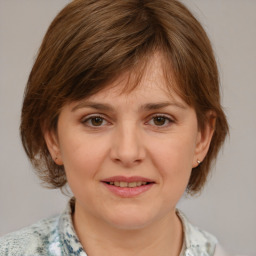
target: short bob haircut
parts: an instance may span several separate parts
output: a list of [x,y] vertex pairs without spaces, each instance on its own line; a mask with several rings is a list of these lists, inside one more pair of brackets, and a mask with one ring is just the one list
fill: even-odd
[[198,21],[184,5],[176,0],[127,0],[123,1],[103,0],[75,0],[66,6],[56,17],[51,24],[44,38],[37,57],[29,77],[24,97],[20,130],[23,145],[28,156],[42,181],[50,188],[62,188],[67,182],[64,167],[56,164],[51,157],[44,139],[44,131],[52,131],[56,130],[59,115],[63,106],[68,103],[81,100],[94,94],[106,87],[112,81],[125,72],[132,74],[136,73],[137,77],[141,77],[148,58],[157,50],[165,58],[163,67],[168,87],[172,86],[170,73],[174,74],[176,83],[178,88],[173,88],[184,101],[195,109],[198,121],[199,129],[203,129],[210,109],[213,113],[216,120],[214,133],[207,156],[199,166],[193,169],[187,188],[191,194],[198,192],[206,182],[211,163],[215,158],[228,132],[228,124],[220,103],[219,78],[217,67],[211,44],[204,30]]

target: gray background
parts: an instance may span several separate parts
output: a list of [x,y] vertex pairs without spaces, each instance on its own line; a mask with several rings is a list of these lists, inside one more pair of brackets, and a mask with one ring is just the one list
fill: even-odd
[[[230,125],[230,136],[221,152],[211,177],[201,196],[193,198],[183,198],[179,204],[179,208],[183,210],[192,222],[216,235],[221,242],[230,252],[251,255],[256,255],[256,170],[254,162],[256,158],[256,76],[256,0],[183,0],[203,24],[213,43],[220,69],[223,95],[223,102]],[[0,125],[0,236],[62,211],[68,199],[58,191],[44,189],[35,175],[24,153],[20,142],[18,128],[24,87],[39,46],[45,32],[52,19],[57,13],[68,1],[64,0],[0,0]]]

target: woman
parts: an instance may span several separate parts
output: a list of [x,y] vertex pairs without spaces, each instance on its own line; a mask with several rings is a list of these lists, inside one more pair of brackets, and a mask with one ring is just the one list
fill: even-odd
[[212,162],[216,157],[228,131],[227,121],[220,104],[218,71],[209,39],[200,24],[180,2],[172,0],[136,0],[118,1],[102,0],[92,1],[76,0],[67,5],[57,16],[49,27],[28,80],[22,111],[21,130],[22,141],[26,152],[42,180],[52,188],[63,188],[67,183],[74,195],[64,213],[54,218],[44,220],[30,227],[6,236],[0,240],[0,255],[192,255],[220,255],[220,248],[215,237],[191,225],[183,214],[175,208],[185,190],[192,195],[199,192],[205,183]]

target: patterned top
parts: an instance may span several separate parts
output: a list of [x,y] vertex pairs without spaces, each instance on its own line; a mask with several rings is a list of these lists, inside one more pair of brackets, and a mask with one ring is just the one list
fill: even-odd
[[[0,256],[37,256],[41,255],[46,256],[87,256],[77,236],[72,223],[72,214],[74,210],[74,201],[71,200],[63,214],[53,218],[45,219],[33,225],[16,232],[11,233],[1,238],[0,239]],[[177,210],[177,213],[183,223],[184,237],[183,249],[180,256],[213,256],[217,242],[216,238],[208,233],[201,230],[191,225],[183,214]]]

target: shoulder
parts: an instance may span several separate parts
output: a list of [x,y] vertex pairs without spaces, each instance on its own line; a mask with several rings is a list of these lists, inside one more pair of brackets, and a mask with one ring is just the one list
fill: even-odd
[[57,238],[56,233],[58,224],[59,216],[51,218],[42,220],[35,224],[12,233],[6,235],[0,238],[0,256],[14,256],[21,255],[25,256],[30,255],[47,255],[48,245],[52,244],[53,240]]
[[177,210],[177,214],[181,220],[182,224],[183,224],[185,248],[186,248],[185,255],[196,256],[202,255],[207,256],[225,256],[228,254],[225,254],[223,250],[220,246],[216,237],[213,235],[191,224],[186,217],[181,211]]

